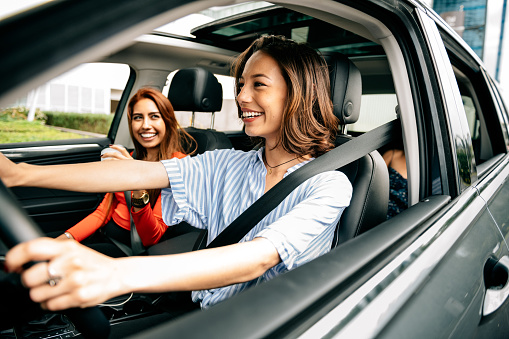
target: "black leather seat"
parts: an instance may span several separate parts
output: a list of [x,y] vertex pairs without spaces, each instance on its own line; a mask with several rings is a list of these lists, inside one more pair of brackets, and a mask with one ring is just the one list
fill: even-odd
[[[333,247],[366,231],[386,220],[389,194],[389,183],[387,166],[378,151],[374,151],[341,169],[349,178],[353,187],[353,193],[350,205],[344,212],[338,225],[333,243]],[[331,84],[331,95],[334,106],[334,113],[339,119],[342,130],[335,143],[339,145],[351,139],[346,133],[347,125],[357,122],[359,116],[362,92],[362,81],[360,72],[354,64],[344,55],[337,53],[323,54],[329,67]]]
[[213,123],[214,113],[221,110],[223,101],[222,94],[222,87],[215,76],[210,72],[202,68],[195,68],[188,68],[179,70],[174,76],[170,85],[168,98],[172,104],[175,111],[188,111],[193,112],[193,121],[192,126],[184,129],[197,141],[197,149],[195,154],[200,154],[208,150],[232,148],[232,144],[228,138],[224,133],[214,130],[212,124],[210,129],[199,129],[194,127],[194,112],[210,112],[212,115],[211,120]]

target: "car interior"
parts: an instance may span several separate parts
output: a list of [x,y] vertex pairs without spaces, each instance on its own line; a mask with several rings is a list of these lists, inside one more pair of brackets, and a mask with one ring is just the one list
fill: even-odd
[[[130,76],[121,95],[108,137],[48,143],[52,147],[69,144],[73,147],[63,149],[58,159],[46,158],[50,151],[26,154],[16,144],[4,145],[2,152],[16,161],[16,154],[21,154],[25,161],[41,164],[57,162],[85,162],[97,160],[100,149],[112,142],[134,148],[127,129],[125,106],[130,96],[139,88],[149,85],[166,93],[174,107],[181,124],[197,143],[189,148],[197,150],[193,155],[216,149],[231,148],[249,150],[255,147],[239,126],[237,130],[224,129],[217,121],[223,119],[235,119],[237,114],[231,89],[217,81],[221,77],[229,77],[232,58],[247,47],[254,37],[266,34],[282,34],[296,40],[306,42],[323,53],[330,70],[334,112],[341,122],[341,133],[335,143],[339,145],[395,119],[398,107],[408,172],[408,206],[413,206],[431,195],[443,194],[440,178],[435,165],[428,176],[423,164],[429,161],[420,153],[416,100],[413,96],[403,51],[393,33],[378,19],[368,16],[342,4],[334,4],[343,14],[342,18],[328,14],[330,4],[326,3],[314,8],[294,5],[263,7],[201,25],[191,30],[192,38],[182,38],[157,30],[139,37],[130,45],[99,60],[104,63],[129,65]],[[334,248],[385,222],[389,195],[388,171],[379,149],[342,168],[352,182],[354,195],[350,206],[343,214],[336,230]],[[13,192],[28,213],[47,235],[57,235],[93,210],[103,195],[30,188],[12,188]],[[138,295],[117,297],[101,307],[118,335],[132,332],[143,319],[151,318],[153,324],[176,315],[161,315],[159,308],[164,301],[164,295]],[[476,153],[476,162],[480,164],[494,156],[483,117],[478,114],[480,104],[471,89],[472,85],[459,67],[455,70],[467,114],[471,114],[471,131]],[[152,253],[165,254],[164,247],[155,246]],[[32,146],[45,146],[44,142]],[[181,233],[190,231],[185,227]]]

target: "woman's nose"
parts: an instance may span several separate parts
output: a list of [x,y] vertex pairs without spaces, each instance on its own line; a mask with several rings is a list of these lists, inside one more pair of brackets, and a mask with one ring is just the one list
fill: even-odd
[[146,128],[150,127],[150,122],[148,118],[144,118],[146,119],[143,119],[143,123],[142,127]]
[[247,90],[247,86],[243,86],[238,93],[237,98],[236,98],[238,103],[247,102],[251,99],[251,96],[248,89]]

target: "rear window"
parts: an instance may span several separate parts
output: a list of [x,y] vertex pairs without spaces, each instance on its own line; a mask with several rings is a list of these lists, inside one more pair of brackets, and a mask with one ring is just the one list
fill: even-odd
[[[215,113],[213,117],[211,113],[205,112],[198,112],[194,113],[194,127],[202,129],[214,128],[219,131],[241,131],[243,128],[243,123],[238,117],[238,113],[235,100],[234,87],[234,79],[233,77],[214,74],[222,86],[223,92],[223,102],[221,111]],[[175,115],[181,127],[188,127],[192,126],[192,122],[193,112],[183,111],[175,111]],[[168,75],[166,85],[161,92],[167,97],[172,78],[177,71],[174,71]]]

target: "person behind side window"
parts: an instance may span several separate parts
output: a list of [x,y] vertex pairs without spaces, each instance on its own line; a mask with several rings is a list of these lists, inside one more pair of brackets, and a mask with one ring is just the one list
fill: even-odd
[[[131,215],[137,231],[144,246],[151,246],[159,241],[168,228],[162,219],[160,189],[132,190],[132,207],[129,212],[123,192],[107,193],[102,202],[94,212],[61,235],[56,239],[73,239],[82,242],[93,235],[98,229],[102,228],[106,236],[96,234],[88,243],[90,247],[110,256],[117,257],[125,256],[124,252],[108,240],[112,238],[130,247],[130,233]],[[182,139],[193,139],[186,132],[180,129],[170,102],[161,92],[151,88],[142,88],[130,99],[127,109],[127,116],[129,131],[135,147],[135,153],[136,159],[155,162],[166,159],[186,157]],[[102,155],[103,160],[115,160],[133,159],[124,147],[116,145],[109,145],[113,149],[119,152],[107,152]]]
[[[161,188],[163,218],[169,226],[184,220],[195,227],[207,229],[209,243],[238,216],[285,176],[332,149],[338,129],[338,120],[333,114],[327,65],[322,57],[310,47],[279,36],[266,36],[255,40],[236,60],[233,71],[236,82],[236,97],[239,114],[245,125],[246,135],[263,139],[263,148],[246,152],[233,149],[209,151],[195,157],[165,160],[158,163],[131,160],[91,163],[68,166],[36,166],[25,164],[15,164],[0,155],[0,176],[8,186],[37,186],[94,191],[104,191],[149,188]],[[18,245],[7,253],[6,266],[10,271],[20,272],[33,300],[49,310],[92,306],[116,296],[131,292],[145,292],[192,291],[192,301],[208,308],[248,288],[300,266],[330,250],[335,227],[343,211],[350,203],[352,187],[347,177],[338,170],[318,174],[303,183],[261,221],[237,244],[174,255],[133,257],[113,259],[93,251],[75,242],[42,238]],[[22,264],[35,258],[41,262],[25,270]],[[60,278],[57,284],[49,284],[56,277]]]
[[403,143],[401,125],[398,124],[394,132],[393,142],[388,147],[390,148],[384,152],[382,156],[387,165],[389,173],[389,183],[390,187],[389,196],[389,201],[387,219],[390,219],[408,208],[408,194],[407,171],[406,160]]

